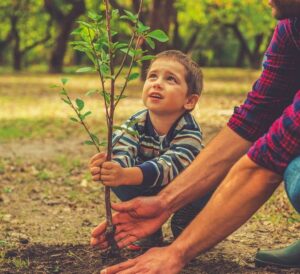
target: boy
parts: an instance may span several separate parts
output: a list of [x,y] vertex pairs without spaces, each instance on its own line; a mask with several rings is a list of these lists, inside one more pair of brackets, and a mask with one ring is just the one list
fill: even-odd
[[[131,128],[139,133],[135,136],[119,130],[115,132],[113,138],[113,154],[111,162],[105,162],[106,154],[102,153],[97,154],[91,159],[90,168],[94,181],[101,181],[104,185],[112,187],[113,191],[120,200],[126,201],[138,196],[148,196],[155,195],[193,161],[202,148],[202,135],[199,127],[190,113],[198,101],[202,88],[202,74],[197,64],[180,51],[170,50],[159,53],[151,63],[143,89],[142,100],[147,109],[139,112],[132,116],[125,124],[132,124],[131,120],[139,120]],[[184,208],[173,216],[171,227],[175,238],[190,221],[207,201],[206,197],[188,206],[188,211]],[[161,229],[146,239],[129,247],[129,249],[138,250],[143,246],[148,248],[159,244],[162,239]]]

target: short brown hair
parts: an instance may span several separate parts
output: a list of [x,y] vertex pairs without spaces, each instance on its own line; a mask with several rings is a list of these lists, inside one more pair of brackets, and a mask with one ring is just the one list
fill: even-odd
[[186,71],[185,80],[187,84],[188,88],[188,95],[196,94],[200,96],[203,88],[203,75],[201,70],[198,64],[195,62],[185,54],[183,52],[176,50],[167,50],[157,54],[154,59],[152,59],[150,66],[151,68],[152,63],[157,60],[161,58],[168,58],[172,60],[174,60],[180,63],[185,67]]

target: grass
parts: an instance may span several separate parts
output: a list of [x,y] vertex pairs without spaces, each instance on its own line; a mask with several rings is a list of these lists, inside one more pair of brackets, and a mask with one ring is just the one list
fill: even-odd
[[[1,119],[0,138],[0,142],[10,142],[18,140],[29,140],[49,138],[59,140],[64,138],[81,134],[82,130],[77,125],[72,123],[68,118],[73,114],[71,109],[62,102],[59,97],[58,92],[50,88],[50,84],[59,84],[62,77],[70,78],[67,87],[70,93],[73,98],[84,98],[88,109],[92,111],[93,115],[88,120],[99,134],[104,134],[105,130],[103,102],[95,95],[90,97],[85,96],[86,91],[97,87],[99,82],[97,76],[85,75],[55,75],[24,73],[19,74],[8,74],[0,76],[0,99],[1,103],[0,114]],[[204,68],[204,84],[203,98],[207,96],[243,96],[250,88],[252,83],[257,76],[259,72],[251,70],[216,68]],[[133,81],[129,86],[127,92],[128,98],[121,102],[120,109],[116,114],[116,119],[117,123],[121,123],[131,114],[143,107],[140,99],[142,87],[142,83],[138,81]]]

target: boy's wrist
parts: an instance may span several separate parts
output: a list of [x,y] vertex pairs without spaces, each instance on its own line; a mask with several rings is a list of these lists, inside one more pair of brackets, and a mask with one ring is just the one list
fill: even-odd
[[122,181],[124,185],[138,185],[142,184],[143,180],[143,174],[140,168],[136,167],[129,167],[127,168],[123,168],[123,170]]

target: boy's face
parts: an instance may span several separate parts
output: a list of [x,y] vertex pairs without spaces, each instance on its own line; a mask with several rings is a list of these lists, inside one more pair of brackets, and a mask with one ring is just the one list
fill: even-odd
[[153,62],[148,72],[146,80],[144,84],[142,97],[144,105],[147,107],[150,112],[161,115],[166,115],[179,116],[184,113],[187,109],[193,108],[197,101],[195,102],[191,108],[190,96],[187,96],[188,91],[188,87],[185,79],[186,71],[185,67],[180,63],[172,59],[160,58]]
[[284,19],[286,18],[300,16],[300,0],[269,0],[269,4],[272,8],[272,12],[273,16],[277,19]]

